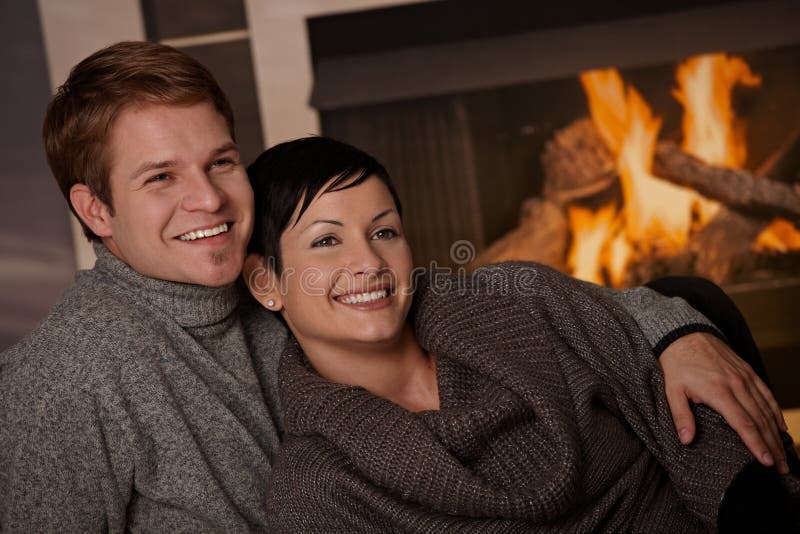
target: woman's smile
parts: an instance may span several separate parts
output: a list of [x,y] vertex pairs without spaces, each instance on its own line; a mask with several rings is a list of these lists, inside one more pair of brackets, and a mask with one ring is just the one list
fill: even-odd
[[281,286],[286,290],[275,300],[281,304],[283,316],[301,343],[328,346],[349,346],[367,342],[390,343],[398,339],[404,327],[412,298],[410,285],[413,263],[396,205],[386,185],[375,177],[371,177],[352,187],[323,192],[315,197],[299,220],[292,220],[280,239],[283,267]]

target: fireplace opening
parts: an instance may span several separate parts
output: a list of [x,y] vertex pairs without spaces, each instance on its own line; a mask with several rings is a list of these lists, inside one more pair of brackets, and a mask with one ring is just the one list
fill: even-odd
[[[448,29],[460,41],[444,43],[437,33],[428,44],[412,39],[406,50],[383,42],[373,53],[339,44],[330,57],[324,53],[324,39],[314,39],[314,29],[325,28],[324,19],[310,23],[318,79],[313,98],[320,112],[323,133],[365,148],[383,160],[395,179],[406,212],[405,223],[417,264],[475,268],[486,263],[515,259],[541,261],[576,277],[615,287],[626,287],[669,275],[699,275],[719,283],[733,297],[749,321],[783,406],[800,406],[797,382],[800,330],[793,308],[800,297],[800,42],[796,32],[800,10],[789,1],[751,3],[695,2],[688,11],[660,9],[602,21],[560,16],[559,27],[538,27],[525,34],[522,22],[495,24],[511,34],[499,37],[482,26],[478,37]],[[454,243],[469,243],[468,255],[452,254]],[[457,2],[434,2],[439,10],[456,9]],[[332,25],[341,31],[342,15]],[[353,14],[361,25],[368,19]]]

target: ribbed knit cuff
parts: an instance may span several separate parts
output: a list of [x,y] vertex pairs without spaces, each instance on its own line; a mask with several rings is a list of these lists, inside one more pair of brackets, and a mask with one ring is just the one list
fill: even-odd
[[665,349],[671,344],[678,339],[692,333],[701,332],[709,333],[714,335],[727,344],[729,343],[723,334],[717,329],[710,324],[702,323],[694,323],[679,327],[672,331],[667,333],[661,340],[657,342],[653,349],[656,358],[659,358]]
[[608,295],[624,307],[637,323],[654,351],[658,356],[672,342],[685,335],[695,332],[703,331],[712,333],[724,340],[723,336],[711,321],[702,314],[690,306],[684,299],[677,297],[667,297],[647,287],[638,287],[620,291],[616,291],[603,289]]

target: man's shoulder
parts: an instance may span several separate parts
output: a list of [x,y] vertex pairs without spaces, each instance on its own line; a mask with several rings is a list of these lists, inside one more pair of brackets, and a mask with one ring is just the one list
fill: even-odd
[[46,382],[52,385],[59,383],[73,386],[77,383],[88,385],[92,375],[113,367],[121,359],[129,358],[144,347],[145,340],[157,340],[164,329],[162,323],[106,277],[93,270],[80,272],[48,314],[29,334],[0,354],[0,388],[10,387],[19,382]]

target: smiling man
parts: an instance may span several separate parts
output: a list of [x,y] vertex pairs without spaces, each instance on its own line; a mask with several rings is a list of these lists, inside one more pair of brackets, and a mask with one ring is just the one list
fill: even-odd
[[93,270],[81,272],[45,321],[24,340],[1,357],[0,386],[0,528],[4,531],[244,531],[265,529],[264,495],[270,456],[279,444],[278,412],[271,366],[286,338],[278,322],[256,309],[245,313],[236,283],[252,228],[253,194],[235,142],[231,106],[211,75],[199,63],[172,48],[149,43],[121,43],[96,53],[76,66],[49,106],[43,136],[52,172],[95,247],[98,260]]
[[[253,195],[235,143],[233,116],[229,103],[208,70],[176,49],[152,43],[130,42],[109,46],[78,63],[51,103],[44,124],[45,149],[56,181],[94,246],[98,259],[93,269],[81,272],[45,320],[27,337],[0,356],[0,530],[5,532],[258,531],[266,530],[266,486],[271,457],[279,445],[281,421],[275,369],[288,335],[282,324],[243,292],[237,282],[253,223]],[[634,315],[654,347],[687,332],[661,355],[667,388],[675,393],[673,411],[679,428],[693,429],[687,398],[711,404],[738,429],[754,453],[779,455],[774,399],[740,362],[706,333],[712,327],[682,301],[662,298],[642,288],[616,296]],[[687,342],[702,351],[678,349]],[[732,389],[732,380],[745,386]]]

